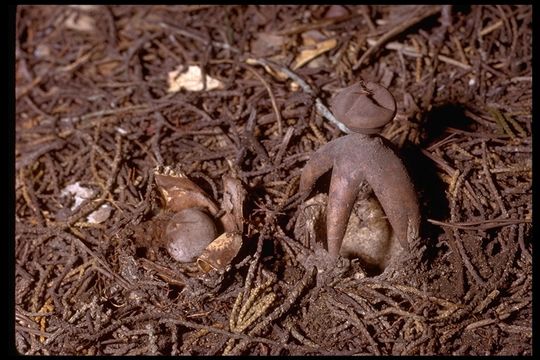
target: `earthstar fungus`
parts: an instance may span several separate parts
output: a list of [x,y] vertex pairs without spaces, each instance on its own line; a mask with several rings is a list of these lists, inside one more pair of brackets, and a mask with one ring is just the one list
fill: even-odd
[[154,231],[154,236],[162,236],[169,254],[176,260],[180,262],[196,262],[203,272],[207,272],[213,269],[220,271],[226,269],[238,252],[242,244],[243,218],[243,204],[245,196],[245,192],[240,181],[232,176],[225,175],[223,179],[224,195],[224,203],[221,208],[196,184],[188,178],[186,174],[168,167],[157,167],[154,171],[154,176],[157,187],[164,200],[164,210],[163,221],[158,222],[158,231]]
[[407,250],[409,241],[418,235],[420,223],[420,213],[415,190],[405,167],[399,158],[390,147],[387,140],[375,134],[395,116],[396,104],[392,94],[382,86],[374,83],[359,82],[338,92],[331,102],[331,108],[337,119],[342,122],[355,133],[336,139],[328,143],[315,152],[302,171],[300,182],[300,192],[307,194],[312,188],[318,178],[332,168],[332,172],[326,213],[327,245],[330,256],[334,258],[338,257],[351,211],[359,190],[360,183],[364,180],[369,184],[380,203],[402,247]]

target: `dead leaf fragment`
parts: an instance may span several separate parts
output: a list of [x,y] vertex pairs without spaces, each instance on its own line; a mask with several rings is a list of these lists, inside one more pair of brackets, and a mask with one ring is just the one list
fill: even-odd
[[333,49],[337,44],[337,39],[328,39],[323,41],[318,42],[301,51],[294,61],[293,70],[295,70],[299,68],[326,52]]
[[108,204],[104,203],[106,204],[103,204],[96,210],[87,216],[87,222],[93,224],[98,224],[103,222],[107,220],[110,216],[112,211],[112,207]]
[[[84,201],[93,199],[96,195],[96,191],[92,189],[87,187],[81,186],[79,182],[77,182],[67,186],[62,190],[61,195],[63,197],[67,197],[72,204],[70,208],[72,212],[77,210]],[[97,224],[103,222],[109,218],[112,211],[112,207],[108,204],[104,203],[96,210],[89,214],[86,218],[86,222],[91,223]]]
[[65,187],[62,191],[60,195],[63,197],[71,197],[73,202],[70,210],[75,210],[82,204],[84,200],[91,199],[95,196],[95,192],[93,189],[83,186],[82,187],[78,181]]
[[[193,65],[188,66],[187,72],[184,72],[184,66],[180,65],[177,69],[168,73],[168,83],[169,85],[168,92],[177,92],[184,88],[189,91],[201,91],[204,87],[201,68],[199,66]],[[222,89],[224,85],[220,81],[211,77],[207,73],[206,78],[206,90]]]
[[91,32],[95,30],[95,20],[91,16],[84,14],[80,14],[76,12],[72,12],[67,18],[64,23],[64,26],[70,29],[83,32]]

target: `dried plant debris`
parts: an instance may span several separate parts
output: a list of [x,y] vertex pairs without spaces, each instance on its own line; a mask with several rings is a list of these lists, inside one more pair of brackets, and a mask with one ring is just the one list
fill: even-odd
[[321,55],[335,48],[337,44],[337,40],[333,38],[327,40],[321,33],[317,31],[310,31],[303,34],[302,35],[304,45],[301,47],[301,51],[296,58],[291,69],[295,70],[302,67],[306,64],[309,64],[313,60],[317,58]]
[[74,30],[82,32],[91,32],[95,31],[95,22],[94,18],[84,13],[71,12],[65,21],[64,26],[68,29]]
[[[83,186],[78,182],[66,186],[61,192],[60,195],[65,198],[69,199],[68,201],[73,204],[69,208],[69,212],[67,207],[62,208],[57,214],[57,219],[65,219],[68,214],[77,210],[84,201],[90,201],[96,197],[96,191],[90,188]],[[98,209],[92,212],[86,217],[86,221],[91,224],[96,224],[101,223],[107,220],[111,214],[113,208],[108,204],[106,203],[101,205]]]
[[[93,6],[23,5],[15,9],[15,119],[14,350],[25,355],[463,355],[532,355],[532,229],[532,5],[223,5],[191,5],[172,6],[106,5]],[[336,217],[343,223],[344,243],[329,263],[326,236],[327,207],[343,208],[344,202],[330,195],[331,174],[317,176],[308,195],[302,175],[319,156],[342,154],[334,145],[345,141],[350,162],[339,174],[342,180],[361,167],[365,177],[357,186],[344,186],[351,192],[351,216]],[[186,263],[178,261],[167,251],[167,228],[176,234],[204,235],[199,226],[205,221],[210,231]],[[422,214],[417,236],[405,228],[402,214]],[[407,199],[400,198],[404,182],[389,169],[388,155],[407,177]],[[207,220],[171,225],[184,210]],[[376,262],[363,255],[367,250],[377,250]],[[357,254],[347,254],[347,244],[361,249]],[[337,101],[342,89],[350,88],[349,95]],[[189,235],[184,243],[198,242]],[[330,170],[315,165],[315,172]],[[366,150],[380,154],[368,158]]]
[[190,65],[185,72],[183,66],[178,66],[177,69],[168,73],[168,81],[169,85],[168,92],[177,92],[182,89],[185,89],[189,91],[200,91],[205,89],[208,91],[223,88],[223,84],[218,80],[207,75],[203,79],[201,68],[197,66]]

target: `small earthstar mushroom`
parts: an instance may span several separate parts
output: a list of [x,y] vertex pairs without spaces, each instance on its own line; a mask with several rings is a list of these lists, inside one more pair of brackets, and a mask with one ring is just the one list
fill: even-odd
[[332,168],[332,173],[326,212],[327,246],[330,256],[335,259],[339,255],[350,214],[358,193],[360,183],[364,180],[369,184],[382,207],[402,247],[408,250],[408,243],[414,237],[418,236],[420,221],[420,213],[415,191],[413,185],[405,167],[397,155],[390,149],[388,140],[374,134],[395,117],[396,104],[392,94],[382,86],[374,83],[359,82],[338,92],[331,102],[331,108],[337,119],[343,123],[355,133],[336,139],[328,143],[315,152],[302,170],[299,191],[307,196],[318,178]]

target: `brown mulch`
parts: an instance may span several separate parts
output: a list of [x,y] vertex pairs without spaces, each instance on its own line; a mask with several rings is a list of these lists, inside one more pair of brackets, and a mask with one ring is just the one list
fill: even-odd
[[[167,354],[248,354],[252,355],[381,354],[532,355],[532,5],[438,6],[187,6],[18,6],[16,16],[15,349],[22,354]],[[358,262],[342,260],[333,271],[320,271],[303,260],[313,252],[296,239],[293,230],[299,207],[297,192],[300,171],[313,152],[325,143],[344,135],[324,110],[330,98],[338,90],[361,79],[381,83],[394,94],[398,107],[397,117],[381,132],[400,152],[419,192],[423,221],[421,242],[416,250],[401,257],[382,273],[365,273]],[[238,178],[246,192],[242,249],[228,268],[204,273],[195,264],[175,262],[155,238],[138,239],[135,231],[150,224],[163,205],[153,177],[156,166],[170,166],[182,171],[220,204],[224,201],[223,176]],[[222,87],[210,90],[168,92],[168,74],[180,65],[201,67],[204,77],[220,80]],[[323,45],[329,48],[303,65],[298,56],[306,50]],[[77,187],[88,192],[78,199],[65,189]],[[97,209],[103,210],[101,220],[94,219]]]

